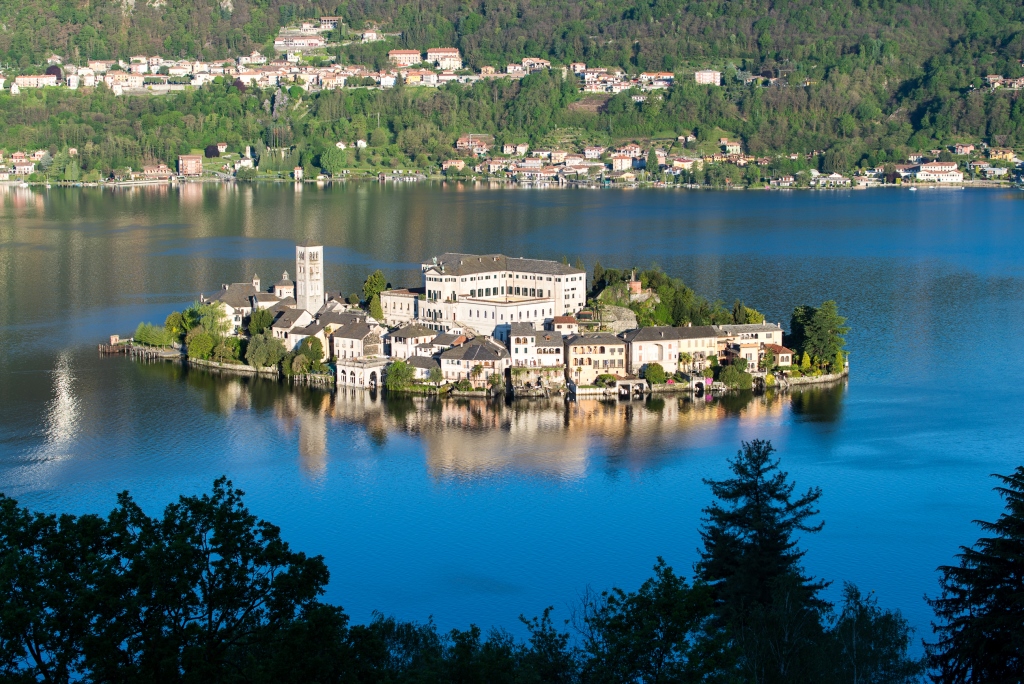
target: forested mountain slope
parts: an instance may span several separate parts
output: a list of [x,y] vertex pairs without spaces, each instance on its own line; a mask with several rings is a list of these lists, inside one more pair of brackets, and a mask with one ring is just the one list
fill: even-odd
[[[306,18],[340,14],[350,29],[373,24],[402,36],[373,44],[346,43],[346,28],[330,36],[342,62],[382,66],[388,49],[456,45],[472,68],[499,67],[527,56],[629,70],[673,70],[684,76],[695,68],[712,67],[725,72],[725,88],[699,87],[685,77],[662,96],[637,104],[625,93],[613,97],[598,112],[571,107],[581,94],[555,70],[518,81],[497,80],[435,89],[355,90],[304,94],[287,100],[287,92],[237,92],[226,83],[207,92],[118,102],[105,93],[34,92],[30,97],[0,99],[0,146],[79,147],[90,150],[92,167],[103,170],[155,160],[171,162],[176,154],[211,143],[290,145],[307,165],[335,141],[375,135],[362,163],[396,165],[433,163],[455,153],[451,145],[460,133],[478,132],[551,145],[571,135],[575,141],[668,138],[695,131],[707,141],[724,132],[738,137],[751,154],[823,151],[829,169],[899,161],[911,150],[926,150],[958,140],[1024,146],[1024,92],[983,87],[985,74],[1024,77],[1024,4],[1017,0],[735,0],[731,1],[637,0],[627,3],[592,0],[439,0],[431,3],[400,0],[150,0],[23,0],[0,3],[0,60],[13,70],[41,63],[53,51],[75,62],[140,54],[220,59],[259,49],[270,52],[278,27]],[[747,86],[735,78],[737,70],[782,74],[787,87]]]

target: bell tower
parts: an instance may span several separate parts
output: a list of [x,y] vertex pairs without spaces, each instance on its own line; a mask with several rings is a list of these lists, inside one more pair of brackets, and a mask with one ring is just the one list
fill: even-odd
[[306,243],[302,243],[296,246],[296,259],[295,296],[297,308],[302,309],[314,314],[321,308],[325,301],[325,292],[323,284],[323,246]]

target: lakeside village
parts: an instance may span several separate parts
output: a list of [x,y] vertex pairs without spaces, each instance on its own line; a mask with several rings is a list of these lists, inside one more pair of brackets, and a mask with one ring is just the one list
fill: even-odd
[[[737,301],[731,313],[720,305],[713,309],[681,284],[658,272],[621,272],[594,266],[599,285],[588,289],[588,273],[578,264],[498,255],[443,254],[423,263],[421,287],[391,288],[378,270],[364,284],[364,297],[329,292],[324,288],[323,245],[301,244],[296,247],[294,280],[287,272],[269,288],[255,274],[250,282],[226,284],[184,311],[170,313],[163,326],[140,324],[132,340],[123,343],[116,335],[100,351],[154,358],[187,358],[190,364],[235,372],[289,376],[297,381],[328,386],[476,396],[549,396],[553,394],[640,397],[652,392],[681,391],[704,393],[740,389],[758,389],[837,380],[849,373],[842,335],[848,330],[834,303],[796,309],[786,341],[781,325],[766,322],[761,314]],[[688,299],[713,324],[639,325],[637,320],[662,315],[671,297],[677,310]]]
[[[445,177],[487,179],[526,184],[698,184],[711,168],[724,170],[723,185],[777,188],[859,188],[910,183],[935,185],[996,184],[1022,180],[1024,164],[1014,149],[974,140],[907,156],[905,163],[862,168],[849,175],[812,168],[822,151],[775,156],[811,162],[809,170],[776,177],[767,171],[774,158],[747,154],[742,141],[728,136],[699,141],[695,130],[672,140],[611,146],[591,145],[573,149],[532,149],[526,142],[497,142],[491,134],[466,132],[457,139],[450,157],[429,168],[380,170],[372,174],[382,182],[419,181],[436,172]],[[349,88],[438,87],[454,82],[469,84],[485,79],[520,79],[543,70],[560,69],[564,79],[573,73],[590,106],[599,107],[611,95],[631,91],[635,103],[658,97],[681,77],[691,78],[698,86],[717,87],[723,84],[723,71],[705,68],[686,72],[644,72],[632,77],[617,67],[593,67],[581,62],[555,66],[547,59],[529,57],[503,67],[483,66],[477,73],[465,68],[458,48],[396,49],[388,52],[389,69],[372,70],[363,65],[341,65],[323,51],[329,45],[322,36],[344,24],[340,17],[325,17],[282,30],[273,43],[278,59],[270,59],[257,51],[232,61],[173,60],[144,54],[125,60],[89,60],[85,66],[66,64],[60,55],[51,55],[44,73],[21,74],[10,79],[0,72],[0,93],[9,79],[9,94],[16,97],[25,89],[54,87],[91,88],[103,84],[116,95],[158,94],[230,81],[242,87],[283,88],[298,96],[305,92]],[[190,180],[281,180],[282,173],[262,174],[251,144],[229,151],[228,143],[222,142],[178,156],[172,169],[171,161],[113,173],[109,179],[89,178],[88,182],[157,183]],[[55,180],[44,173],[55,155],[77,156],[77,148],[0,153],[0,181],[25,183]],[[288,175],[291,180],[313,182],[353,177],[353,169],[322,161],[315,175],[298,165]],[[735,79],[768,87],[788,87],[784,72],[756,74],[737,71]],[[986,88],[1016,90],[1024,88],[1024,78],[1006,78],[995,74],[986,76]],[[395,36],[372,26],[357,35],[362,42],[377,42]],[[370,145],[366,139],[335,141],[338,150],[364,150]]]

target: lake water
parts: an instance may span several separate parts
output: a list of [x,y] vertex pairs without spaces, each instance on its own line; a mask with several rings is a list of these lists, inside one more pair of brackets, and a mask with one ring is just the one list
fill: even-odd
[[[516,626],[552,604],[561,617],[583,589],[639,586],[659,555],[688,576],[698,552],[700,511],[711,499],[702,478],[722,478],[742,439],[771,438],[798,487],[821,486],[824,532],[802,539],[810,572],[833,581],[832,599],[847,579],[905,613],[924,636],[931,615],[921,596],[937,590],[935,569],[980,535],[972,519],[993,519],[1002,509],[989,475],[1022,464],[1024,395],[1018,363],[1024,356],[1024,193],[1016,191],[708,192],[496,189],[470,186],[237,187],[211,184],[125,190],[0,188],[0,490],[38,510],[106,513],[126,488],[153,514],[180,494],[203,492],[223,473],[245,491],[252,510],[278,525],[295,548],[325,556],[333,576],[327,597],[364,622],[373,610],[448,626]],[[783,396],[622,403],[382,401],[375,397],[290,390],[275,383],[220,379],[176,366],[97,357],[95,345],[111,332],[130,333],[139,321],[157,321],[223,282],[245,281],[256,271],[266,283],[293,269],[293,244],[305,238],[324,242],[329,288],[355,292],[370,269],[382,268],[394,285],[416,285],[417,263],[443,251],[494,252],[622,267],[658,265],[711,299],[743,300],[785,326],[794,305],[834,298],[849,320],[852,378],[845,386]]]

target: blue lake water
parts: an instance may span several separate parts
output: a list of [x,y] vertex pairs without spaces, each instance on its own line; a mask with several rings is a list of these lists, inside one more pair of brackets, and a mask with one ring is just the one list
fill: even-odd
[[[475,186],[233,187],[213,184],[125,191],[0,189],[0,490],[39,511],[108,512],[126,488],[153,514],[181,493],[204,492],[223,474],[243,489],[254,512],[280,526],[293,547],[324,555],[333,575],[327,597],[362,622],[375,610],[442,626],[497,625],[517,630],[519,614],[535,615],[551,604],[562,617],[583,589],[636,588],[659,556],[689,576],[699,544],[700,511],[711,499],[702,479],[723,477],[742,439],[771,438],[797,487],[821,486],[824,532],[802,539],[809,571],[836,582],[828,594],[835,599],[844,579],[876,592],[881,604],[901,609],[925,637],[931,615],[921,596],[937,591],[935,568],[979,536],[973,519],[993,519],[1002,510],[990,476],[1024,463],[1023,392],[1016,363],[1024,353],[1024,193],[1016,191],[706,192],[495,189]],[[383,402],[377,398],[294,391],[273,383],[220,379],[174,366],[98,358],[94,346],[111,332],[130,333],[139,321],[158,321],[206,291],[259,274],[266,283],[293,269],[293,243],[309,237],[326,244],[328,287],[345,292],[357,291],[368,270],[381,267],[394,285],[415,285],[418,262],[443,251],[495,252],[624,268],[656,264],[708,297],[743,301],[786,325],[794,305],[835,299],[849,320],[852,378],[839,388],[784,396],[623,404],[540,402],[493,406],[470,402]]]

